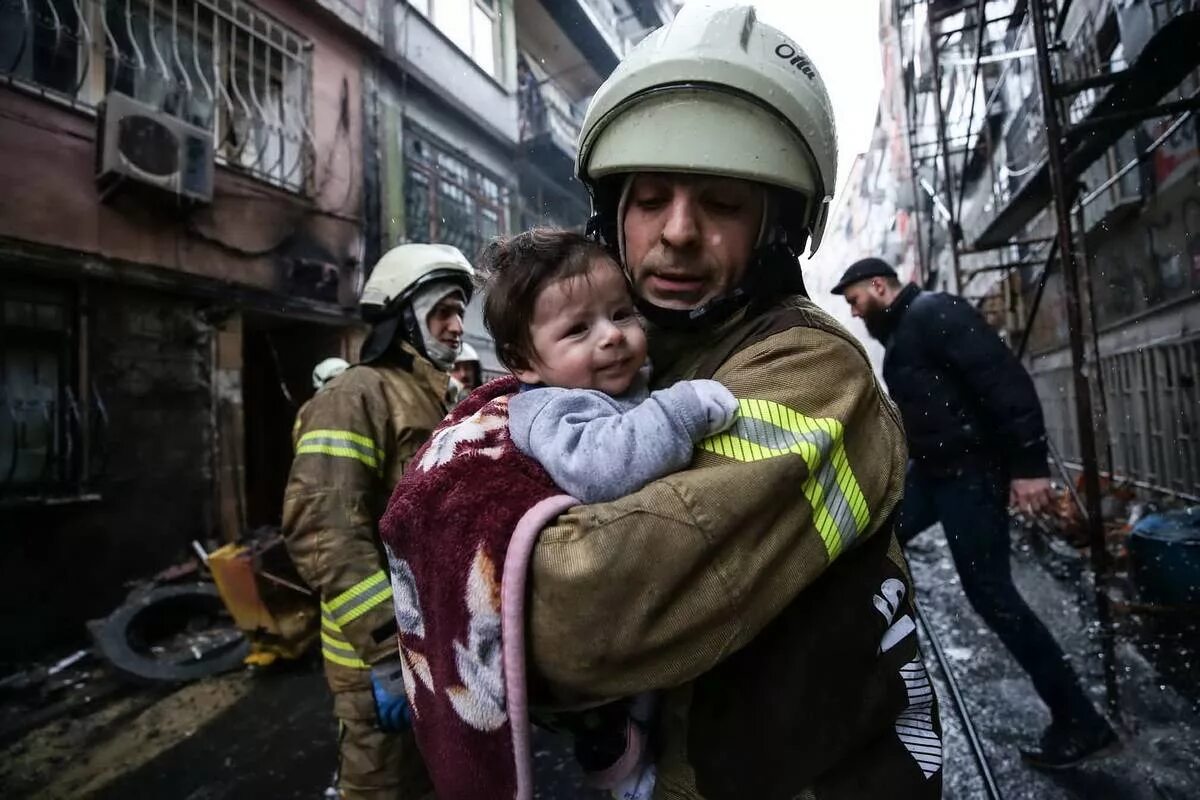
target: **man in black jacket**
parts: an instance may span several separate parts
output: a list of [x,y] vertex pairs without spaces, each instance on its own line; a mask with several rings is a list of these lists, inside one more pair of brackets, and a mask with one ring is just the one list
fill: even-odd
[[1012,580],[1009,559],[1009,505],[1031,513],[1044,509],[1050,501],[1046,439],[1040,404],[1030,377],[1015,356],[968,302],[948,294],[923,292],[915,285],[902,286],[890,264],[872,257],[852,264],[832,291],[843,296],[871,334],[885,346],[884,377],[904,421],[911,459],[896,531],[902,544],[940,520],[968,600],[1031,678],[1036,690],[1053,715],[1038,748],[1021,751],[1027,762],[1046,768],[1066,768],[1115,743],[1115,734],[1089,701],[1057,643],[1017,592]]

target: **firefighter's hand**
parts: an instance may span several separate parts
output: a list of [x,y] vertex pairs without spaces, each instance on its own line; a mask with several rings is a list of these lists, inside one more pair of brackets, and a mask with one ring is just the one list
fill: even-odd
[[412,719],[411,712],[404,686],[400,659],[390,659],[374,665],[371,669],[371,680],[379,728],[386,732],[397,733],[410,728]]
[[1036,514],[1048,509],[1052,502],[1049,478],[1034,478],[1032,479],[1012,479],[1010,486],[1009,505],[1021,512],[1031,514]]

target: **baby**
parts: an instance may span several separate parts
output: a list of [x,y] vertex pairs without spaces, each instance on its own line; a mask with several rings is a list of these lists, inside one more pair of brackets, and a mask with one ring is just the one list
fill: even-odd
[[682,381],[652,393],[648,391],[647,344],[623,271],[599,244],[579,234],[566,230],[537,229],[491,244],[482,257],[487,278],[484,317],[500,358],[526,386],[509,401],[509,432],[515,445],[542,465],[562,490],[587,504],[628,496],[653,480],[689,466],[695,443],[731,427],[738,403],[726,388],[711,379]]
[[[651,393],[648,389],[647,344],[624,273],[602,246],[578,233],[563,230],[537,229],[489,245],[481,260],[487,278],[484,316],[501,360],[525,385],[508,403],[510,436],[517,448],[540,463],[561,490],[585,503],[603,502],[631,494],[657,478],[689,466],[695,443],[730,428],[739,405],[727,388],[712,380],[687,380]],[[565,724],[576,736],[576,753],[582,764],[620,799],[650,797],[655,767],[644,760],[629,766],[628,717],[644,725],[652,712],[652,697],[647,695],[592,711],[581,725],[577,719]]]

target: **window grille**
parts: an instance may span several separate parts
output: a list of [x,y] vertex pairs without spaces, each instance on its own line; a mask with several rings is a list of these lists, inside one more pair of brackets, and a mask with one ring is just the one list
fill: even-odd
[[238,0],[0,0],[0,80],[82,107],[94,108],[108,91],[115,90],[213,132],[218,161],[281,187],[297,191],[305,190],[311,159],[310,42],[251,6]]
[[409,241],[447,243],[457,247],[472,261],[488,240],[507,231],[509,189],[474,163],[436,142],[428,135],[409,128],[405,136],[405,179],[406,237]]
[[[1101,359],[1108,410],[1108,432],[1112,448],[1114,473],[1169,492],[1200,496],[1200,340],[1195,338],[1104,355]],[[1034,375],[1043,407],[1048,433],[1068,461],[1079,462],[1071,369],[1064,367]]]

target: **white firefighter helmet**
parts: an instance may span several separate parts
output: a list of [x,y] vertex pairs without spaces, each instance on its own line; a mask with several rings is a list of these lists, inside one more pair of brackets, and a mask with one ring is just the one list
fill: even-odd
[[455,364],[471,362],[480,362],[480,358],[476,350],[468,343],[464,341],[461,345],[461,350],[455,361]]
[[387,352],[398,330],[424,355],[429,356],[422,332],[423,322],[415,319],[410,302],[421,287],[434,283],[450,283],[462,290],[465,302],[469,302],[473,292],[474,270],[462,252],[451,245],[419,243],[400,245],[391,249],[380,258],[364,286],[360,300],[360,310],[365,320],[372,324],[372,329],[362,347],[360,362],[371,363]]
[[606,177],[644,171],[684,172],[747,179],[794,192],[796,201],[783,206],[778,223],[794,236],[807,235],[811,254],[820,244],[835,186],[837,151],[833,110],[822,79],[797,43],[780,31],[758,20],[752,5],[731,7],[695,0],[683,6],[674,19],[635,46],[594,95],[581,126],[575,175],[589,188],[603,232],[605,213],[615,220],[617,197],[599,190]]
[[451,245],[419,243],[399,245],[386,252],[376,264],[363,289],[359,304],[367,320],[395,314],[420,286],[433,281],[452,281],[462,288],[465,300],[469,302],[473,292],[474,270],[462,252]]
[[319,390],[325,386],[328,382],[348,369],[350,365],[346,360],[338,357],[331,357],[323,360],[314,367],[312,374],[313,389]]

